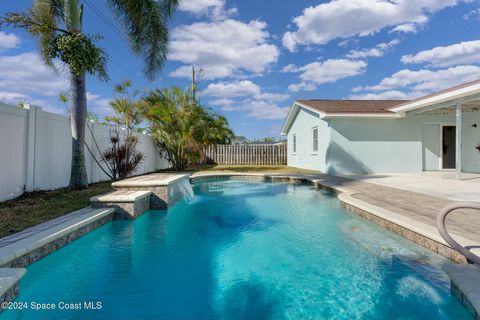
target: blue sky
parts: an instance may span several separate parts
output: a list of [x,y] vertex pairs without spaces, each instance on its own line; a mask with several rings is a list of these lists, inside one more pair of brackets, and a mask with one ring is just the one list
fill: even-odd
[[[183,3],[171,22],[171,37],[169,58],[162,72],[155,81],[149,82],[142,72],[142,60],[133,55],[125,42],[90,6],[101,12],[102,18],[116,24],[104,0],[88,0],[85,5],[84,31],[91,34],[102,34],[105,38],[97,43],[110,55],[108,68],[111,79],[109,84],[90,77],[88,81],[89,110],[102,117],[111,113],[108,104],[113,95],[112,85],[126,79],[132,79],[138,90],[176,85],[182,87],[189,86],[191,65],[204,69],[204,76],[199,83],[201,102],[227,117],[236,134],[254,138],[278,135],[288,109],[295,99],[410,99],[464,82],[480,78],[480,1],[468,0],[400,0],[272,1],[191,0]],[[36,41],[19,30],[5,29],[0,32],[0,101],[16,104],[19,100],[39,105],[49,112],[65,113],[67,108],[56,99],[59,93],[68,91],[68,77],[63,74],[57,75],[46,69],[38,58]],[[1,1],[0,13],[27,9],[31,0]]]

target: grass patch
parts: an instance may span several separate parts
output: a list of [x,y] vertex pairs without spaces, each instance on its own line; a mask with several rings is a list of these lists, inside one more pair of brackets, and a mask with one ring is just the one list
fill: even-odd
[[111,181],[106,182],[102,182],[90,185],[87,189],[77,191],[73,191],[67,188],[64,188],[51,191],[41,191],[25,193],[21,196],[12,200],[0,203],[0,237],[2,237],[22,230],[29,227],[42,223],[70,212],[75,211],[90,205],[89,199],[93,196],[111,191]]

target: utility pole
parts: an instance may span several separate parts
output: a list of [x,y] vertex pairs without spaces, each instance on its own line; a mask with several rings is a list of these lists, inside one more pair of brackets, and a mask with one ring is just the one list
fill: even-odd
[[[196,71],[194,66],[192,66],[192,101],[195,106],[196,102],[196,92],[198,91],[197,87],[196,76]],[[198,72],[199,72],[200,77],[203,77],[203,73],[204,71],[202,67]]]
[[194,106],[196,103],[196,90],[195,73],[195,68],[196,67],[192,66],[192,101]]

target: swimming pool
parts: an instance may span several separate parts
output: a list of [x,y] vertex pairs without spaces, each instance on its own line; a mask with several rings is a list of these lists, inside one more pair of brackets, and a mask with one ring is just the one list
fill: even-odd
[[[189,203],[181,201],[167,212],[151,211],[134,221],[115,221],[102,227],[28,267],[28,272],[21,282],[21,292],[16,301],[29,304],[27,310],[8,310],[0,314],[1,319],[55,319],[59,318],[120,319],[393,319],[470,319],[469,315],[457,299],[450,294],[449,279],[440,269],[447,260],[398,236],[345,211],[334,196],[307,186],[282,183],[268,183],[225,179],[199,182],[194,185],[195,199]],[[56,305],[54,310],[31,310],[32,303]],[[86,310],[84,302],[97,306],[102,309]],[[74,310],[58,309],[62,306],[75,307],[78,302],[82,307]]]

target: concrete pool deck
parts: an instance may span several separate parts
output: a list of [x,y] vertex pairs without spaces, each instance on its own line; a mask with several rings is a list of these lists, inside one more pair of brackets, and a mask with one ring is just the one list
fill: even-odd
[[455,171],[448,170],[442,171],[427,171],[419,173],[403,174],[387,174],[365,175],[349,175],[343,177],[402,190],[414,192],[450,200],[455,201],[480,201],[480,174],[462,173],[461,180],[455,179]]

